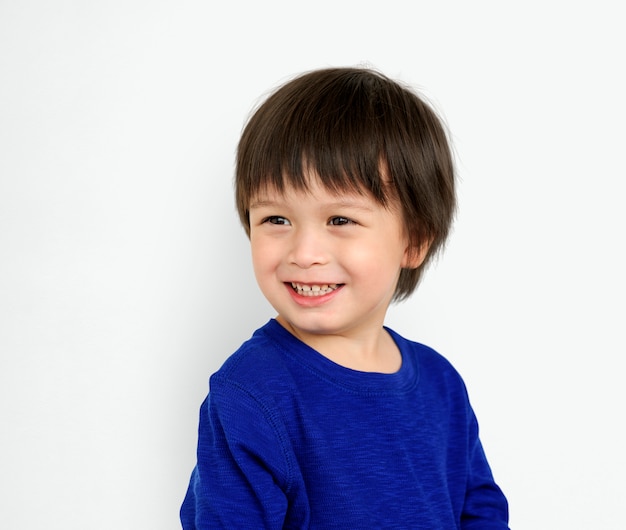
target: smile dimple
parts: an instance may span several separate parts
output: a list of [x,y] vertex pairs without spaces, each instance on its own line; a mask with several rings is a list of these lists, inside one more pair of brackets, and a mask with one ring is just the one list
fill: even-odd
[[303,284],[292,282],[291,285],[294,290],[301,296],[308,296],[312,297],[317,296],[321,296],[329,293],[337,289],[340,284]]

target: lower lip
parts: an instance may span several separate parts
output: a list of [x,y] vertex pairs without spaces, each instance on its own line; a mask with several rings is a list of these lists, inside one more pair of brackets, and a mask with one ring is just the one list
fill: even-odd
[[324,295],[310,296],[299,295],[297,291],[293,289],[290,283],[284,283],[293,300],[299,305],[305,307],[316,307],[327,303],[336,296],[343,287],[344,286],[340,286]]

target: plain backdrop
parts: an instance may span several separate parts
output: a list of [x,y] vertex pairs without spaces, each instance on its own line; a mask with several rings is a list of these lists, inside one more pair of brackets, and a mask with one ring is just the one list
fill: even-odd
[[623,363],[625,353],[624,153],[626,120],[624,67],[625,33],[617,2],[394,1],[230,2],[147,0],[0,0],[0,528],[13,529],[174,529],[195,457],[198,408],[208,389],[208,377],[242,341],[274,314],[257,289],[251,270],[247,241],[237,219],[232,198],[233,159],[238,136],[250,111],[268,91],[297,73],[318,67],[368,65],[417,88],[440,112],[450,130],[458,165],[460,209],[449,245],[412,299],[389,310],[388,324],[405,335],[435,347],[454,363],[466,380],[494,474],[510,499],[512,529],[623,529],[626,476]]

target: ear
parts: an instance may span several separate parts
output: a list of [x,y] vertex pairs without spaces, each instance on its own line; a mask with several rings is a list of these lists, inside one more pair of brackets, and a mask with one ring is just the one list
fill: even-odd
[[416,269],[421,266],[424,261],[425,260],[431,245],[431,239],[429,241],[422,243],[418,248],[409,244],[405,250],[401,266],[406,269]]

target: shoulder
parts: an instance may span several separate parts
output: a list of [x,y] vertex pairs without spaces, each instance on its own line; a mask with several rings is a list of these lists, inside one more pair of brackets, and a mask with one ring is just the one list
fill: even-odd
[[420,364],[435,365],[447,371],[456,372],[456,370],[447,358],[432,347],[416,341],[406,338],[390,328],[385,328],[391,335],[403,355],[405,354],[416,357],[419,360]]
[[398,346],[403,356],[403,362],[409,362],[414,364],[419,375],[420,386],[426,383],[434,383],[448,387],[454,387],[465,393],[465,384],[460,374],[448,359],[442,354],[433,348],[425,344],[408,339],[391,329],[386,328]]
[[239,379],[249,377],[258,377],[266,374],[258,372],[264,372],[264,367],[275,367],[281,356],[281,350],[278,344],[277,335],[273,319],[261,327],[254,331],[250,338],[244,342],[227,358],[219,369],[212,377],[218,376],[221,377]]
[[288,355],[289,346],[284,343],[288,339],[283,335],[282,328],[272,319],[259,329],[231,355],[227,359],[219,370],[210,377],[210,393],[216,398],[220,395],[235,393],[239,395],[245,394],[256,400],[272,399],[278,390],[290,385],[293,378],[294,367]]

